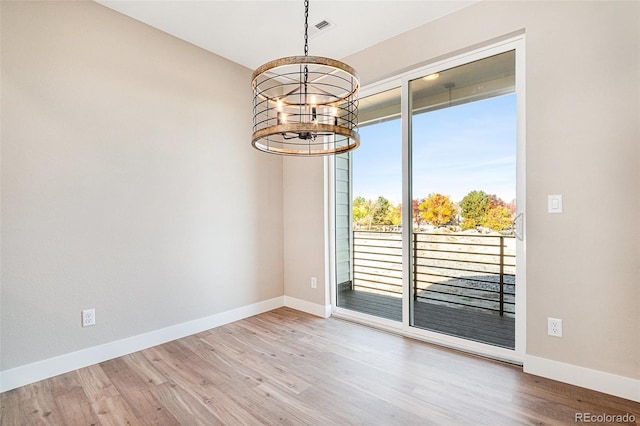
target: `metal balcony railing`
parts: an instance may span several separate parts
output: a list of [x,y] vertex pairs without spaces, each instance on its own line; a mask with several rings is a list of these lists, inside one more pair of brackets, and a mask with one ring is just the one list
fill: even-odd
[[[511,236],[457,233],[459,234],[414,232],[411,244],[413,300],[496,313],[515,315],[515,238]],[[402,296],[402,237],[400,232],[385,232],[353,231],[353,242],[354,288],[398,297]]]

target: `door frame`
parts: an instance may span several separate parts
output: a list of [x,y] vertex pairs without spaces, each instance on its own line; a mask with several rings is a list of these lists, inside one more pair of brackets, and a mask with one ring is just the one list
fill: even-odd
[[[326,219],[327,226],[326,245],[329,249],[327,262],[330,272],[332,314],[337,317],[373,326],[409,337],[472,353],[522,365],[526,347],[526,177],[525,138],[526,134],[525,93],[525,38],[523,34],[506,40],[432,63],[381,81],[367,85],[360,90],[360,98],[395,88],[401,87],[401,113],[403,173],[402,180],[402,205],[407,206],[412,204],[411,183],[412,170],[411,153],[411,112],[409,82],[417,78],[505,52],[514,50],[516,71],[515,80],[517,133],[516,166],[516,215],[522,215],[520,233],[522,239],[516,238],[516,291],[515,346],[513,350],[421,329],[410,325],[412,289],[411,226],[403,226],[402,236],[403,240],[403,319],[401,323],[338,307],[336,303],[335,226],[335,188],[334,157],[327,157],[325,162],[327,182],[326,201],[327,210]],[[403,209],[403,223],[411,223],[411,209]]]

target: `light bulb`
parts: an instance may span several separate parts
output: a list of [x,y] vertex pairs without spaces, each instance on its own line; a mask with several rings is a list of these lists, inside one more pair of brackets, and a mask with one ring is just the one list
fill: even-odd
[[314,123],[317,123],[317,115],[316,98],[315,96],[311,96],[311,113],[312,117],[311,118]]
[[337,115],[338,113],[338,109],[335,107],[331,107],[331,114],[333,117],[333,124],[337,126],[338,124],[338,119]]

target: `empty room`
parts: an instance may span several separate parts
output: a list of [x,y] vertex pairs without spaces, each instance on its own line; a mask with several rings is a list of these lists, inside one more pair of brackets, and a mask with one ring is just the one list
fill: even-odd
[[640,1],[495,1],[491,0],[391,1],[211,1],[4,1],[0,1],[0,425],[485,425],[640,424]]

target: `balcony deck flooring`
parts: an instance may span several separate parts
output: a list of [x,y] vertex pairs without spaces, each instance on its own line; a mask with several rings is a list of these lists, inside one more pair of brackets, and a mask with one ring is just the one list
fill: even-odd
[[[422,301],[418,301],[415,306],[415,326],[425,329],[511,349],[515,348],[515,318],[473,310],[451,307]],[[401,322],[402,302],[400,298],[358,290],[344,290],[339,293],[338,306],[344,308]]]

